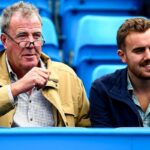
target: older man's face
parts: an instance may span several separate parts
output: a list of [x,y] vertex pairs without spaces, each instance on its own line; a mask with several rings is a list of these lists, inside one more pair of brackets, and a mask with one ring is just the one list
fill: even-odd
[[[37,46],[32,43],[25,45],[27,46],[23,48],[19,47],[22,46],[15,43],[15,42],[6,35],[5,47],[9,62],[14,71],[19,69],[27,72],[28,71],[33,67],[38,66],[40,54],[41,54],[41,46]],[[38,40],[41,36],[41,29],[42,31],[41,23],[39,19],[36,15],[31,15],[33,16],[29,18],[23,17],[19,14],[14,14],[11,19],[9,28],[8,33],[17,43],[24,41],[28,41],[32,42]]]

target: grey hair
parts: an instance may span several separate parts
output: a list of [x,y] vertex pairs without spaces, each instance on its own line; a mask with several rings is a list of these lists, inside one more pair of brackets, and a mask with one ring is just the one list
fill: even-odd
[[24,17],[30,17],[34,14],[37,15],[37,16],[41,22],[41,16],[40,18],[39,10],[33,5],[32,4],[21,1],[20,2],[14,3],[14,4],[10,6],[5,8],[2,13],[1,18],[1,32],[4,33],[2,32],[7,32],[9,28],[11,18],[16,12],[21,14]]

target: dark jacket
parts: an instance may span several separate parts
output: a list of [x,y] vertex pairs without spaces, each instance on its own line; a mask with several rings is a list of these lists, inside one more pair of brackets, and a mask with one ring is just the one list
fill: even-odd
[[119,70],[118,70],[114,73],[105,76],[94,81],[91,88],[90,95],[90,114],[91,122],[93,127],[139,127],[143,126],[143,124],[140,116],[138,112],[137,107],[134,103],[132,99],[131,94],[127,89],[127,68]]

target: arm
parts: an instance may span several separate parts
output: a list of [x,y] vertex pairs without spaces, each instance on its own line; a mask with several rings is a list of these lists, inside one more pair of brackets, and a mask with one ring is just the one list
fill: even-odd
[[90,94],[90,116],[92,127],[113,127],[112,122],[111,116],[110,115],[109,104],[108,100],[109,98],[106,91],[104,86],[102,84],[98,84],[99,81],[98,80],[92,84]]
[[77,124],[76,126],[83,127],[87,127],[91,126],[90,120],[89,117],[89,100],[87,98],[84,87],[81,81],[80,84],[80,95],[78,100],[79,106],[79,114]]
[[[13,101],[15,101],[10,97],[16,97],[21,93],[29,91],[34,87],[41,88],[43,88],[47,82],[49,75],[48,71],[44,69],[36,67],[34,67],[23,77],[17,81],[9,85],[5,85],[0,87],[0,116],[1,116],[7,113],[14,108],[14,104],[15,105]],[[9,89],[10,91],[10,92],[12,96],[9,95]]]
[[14,108],[14,104],[13,106],[12,101],[9,95],[8,89],[11,88],[9,86],[11,85],[5,85],[1,87],[0,88],[0,116],[2,116]]

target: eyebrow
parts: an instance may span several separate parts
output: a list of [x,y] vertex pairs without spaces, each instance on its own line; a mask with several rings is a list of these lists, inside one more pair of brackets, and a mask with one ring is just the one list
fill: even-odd
[[[24,35],[28,35],[28,32],[18,32],[16,35],[16,36],[26,34]],[[42,34],[42,32],[39,31],[31,33],[34,35],[35,34]]]
[[137,47],[133,49],[132,50],[132,51],[143,50],[145,50],[146,47]]

